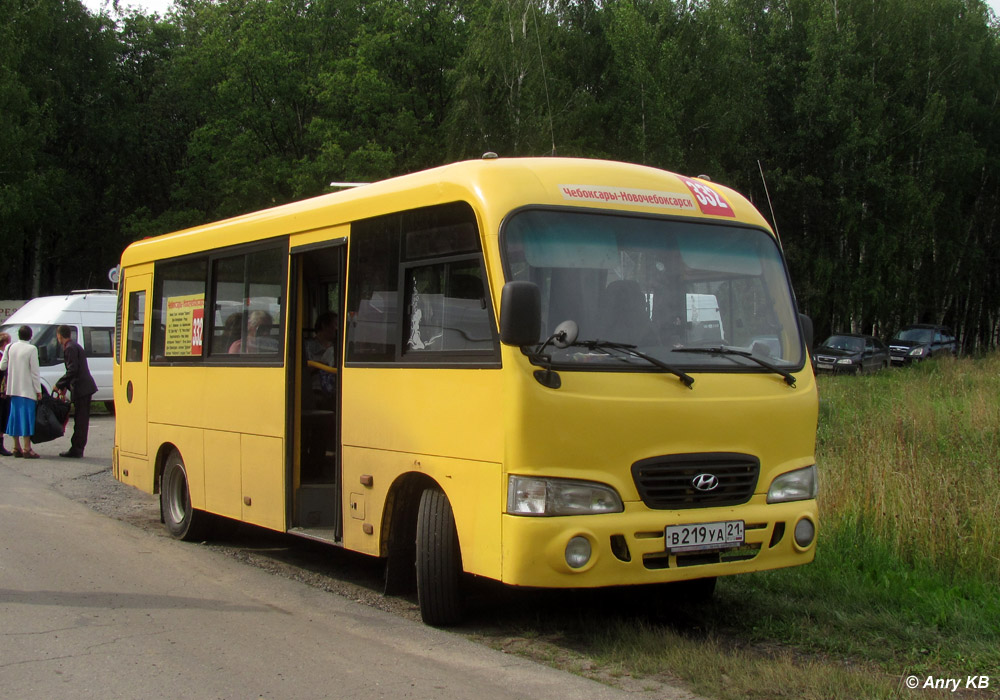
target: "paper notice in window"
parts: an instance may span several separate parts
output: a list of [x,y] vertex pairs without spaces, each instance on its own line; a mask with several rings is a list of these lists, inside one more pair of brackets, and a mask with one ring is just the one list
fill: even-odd
[[204,320],[204,294],[167,297],[166,322],[166,343],[164,355],[168,357],[186,357],[202,355]]

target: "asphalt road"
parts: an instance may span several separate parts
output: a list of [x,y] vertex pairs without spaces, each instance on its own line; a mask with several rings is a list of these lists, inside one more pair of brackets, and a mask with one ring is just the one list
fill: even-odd
[[[94,417],[86,459],[73,461],[54,456],[68,447],[68,438],[36,446],[43,460],[0,458],[0,696],[14,698],[424,698],[438,700],[476,698],[691,698],[687,693],[659,688],[627,692],[485,647],[467,639],[246,564],[211,547],[181,543],[129,522],[119,503],[113,518],[79,501],[101,500],[101,496],[72,498],[74,487],[97,475],[107,479],[114,418]],[[122,490],[117,497],[147,520],[156,507],[152,498],[110,481]]]

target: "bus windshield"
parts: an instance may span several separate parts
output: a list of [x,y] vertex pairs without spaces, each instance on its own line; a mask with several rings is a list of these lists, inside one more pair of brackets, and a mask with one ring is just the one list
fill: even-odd
[[[739,353],[749,354],[778,368],[798,368],[804,360],[797,317],[781,254],[773,237],[759,228],[690,221],[554,210],[523,210],[511,216],[504,229],[502,247],[508,279],[534,282],[541,290],[543,334],[547,338],[562,321],[573,320],[579,325],[579,341],[604,341],[604,345],[574,345],[564,349],[549,348],[553,364],[592,366],[596,369],[649,368],[649,362],[629,352],[619,352],[607,344],[627,344],[652,357],[672,365],[703,370],[761,367]],[[702,352],[707,348],[725,348],[739,352]]]

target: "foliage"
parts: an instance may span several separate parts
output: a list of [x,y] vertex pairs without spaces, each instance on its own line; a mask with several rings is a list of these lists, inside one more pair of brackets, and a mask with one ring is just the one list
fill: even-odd
[[1000,27],[980,0],[281,0],[179,0],[165,19],[136,12],[90,16],[77,0],[0,0],[7,21],[0,31],[0,230],[7,254],[0,262],[5,294],[17,298],[95,283],[133,239],[325,192],[329,182],[378,179],[496,151],[502,156],[551,154],[616,158],[711,177],[747,193],[778,226],[801,307],[815,318],[817,332],[863,330],[885,336],[905,323],[928,321],[951,324],[968,352],[994,347],[1000,337],[1000,110]]

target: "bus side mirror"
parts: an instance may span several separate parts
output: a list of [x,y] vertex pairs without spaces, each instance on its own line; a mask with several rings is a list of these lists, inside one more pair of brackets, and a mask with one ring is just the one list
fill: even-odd
[[524,281],[513,281],[505,284],[502,290],[500,316],[500,341],[507,345],[517,346],[534,345],[538,343],[541,330],[541,297],[539,288],[535,283]]
[[805,342],[808,350],[811,352],[813,348],[814,334],[813,323],[810,317],[807,315],[799,313],[800,324]]

